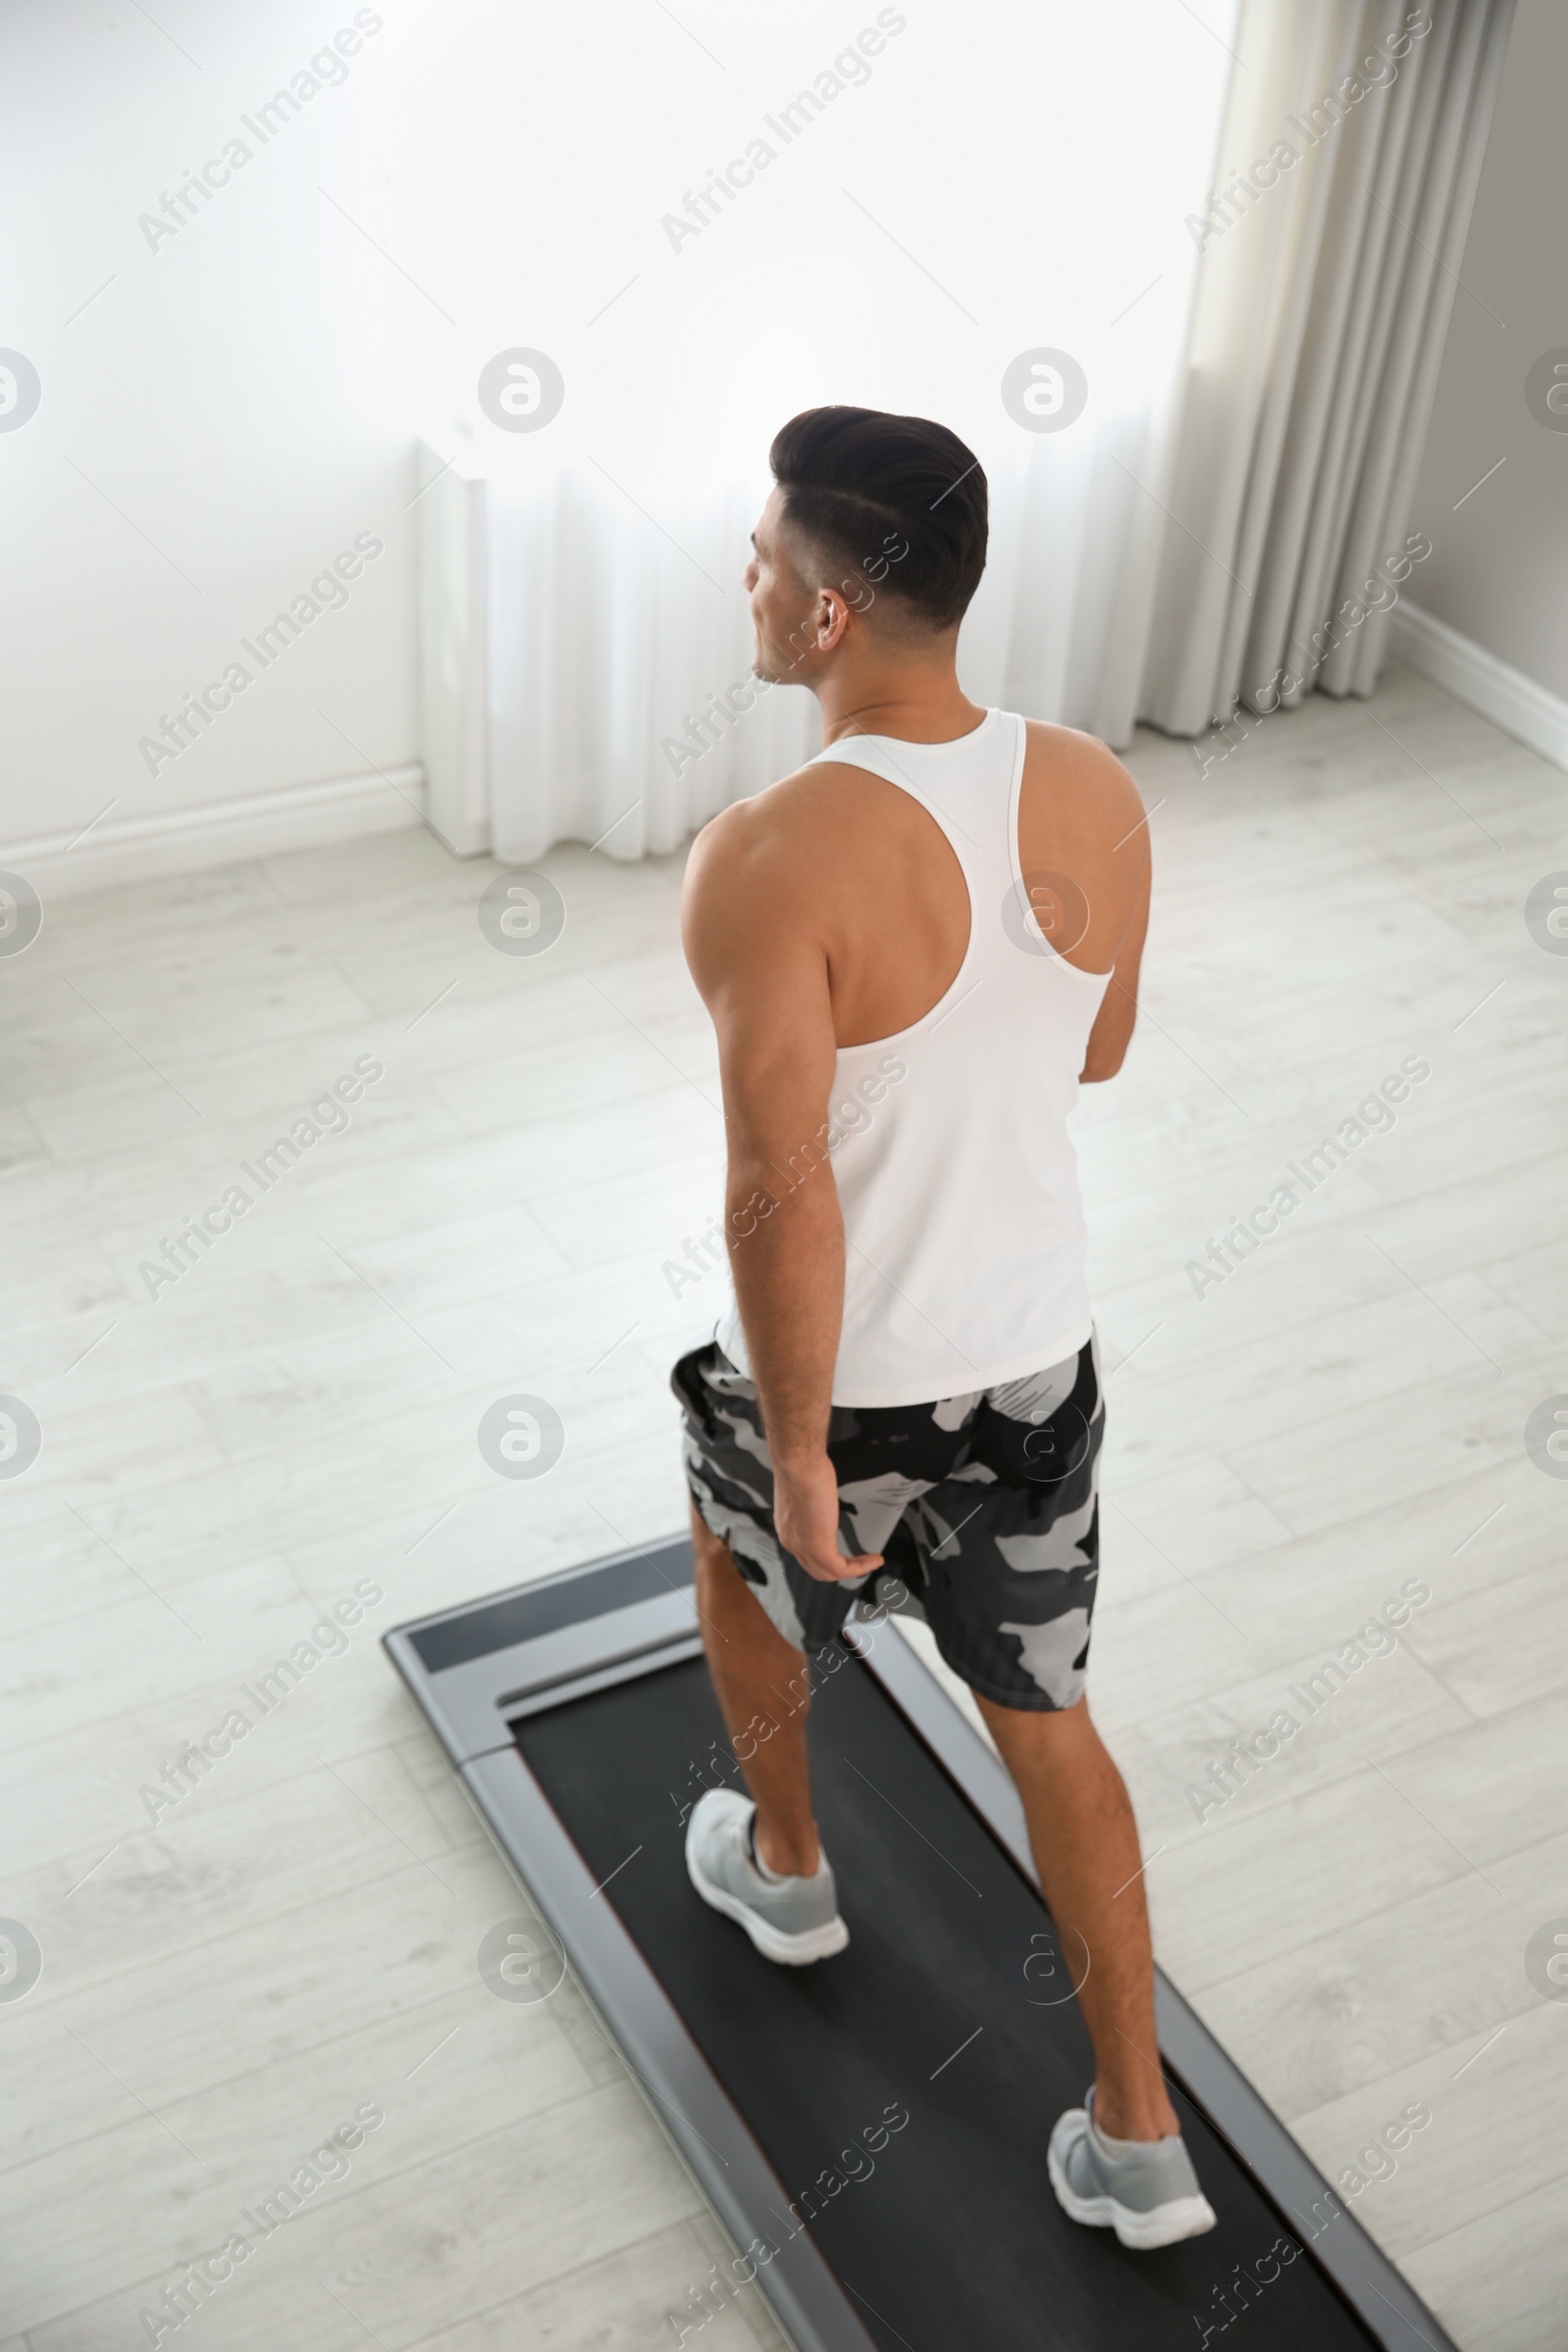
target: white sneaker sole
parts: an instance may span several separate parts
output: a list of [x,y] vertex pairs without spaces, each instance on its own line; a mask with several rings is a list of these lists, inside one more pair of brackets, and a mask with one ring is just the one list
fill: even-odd
[[1216,2215],[1202,2194],[1171,2200],[1145,2213],[1126,2207],[1112,2196],[1084,2197],[1072,2189],[1062,2174],[1054,2149],[1048,2152],[1048,2174],[1056,2198],[1070,2219],[1088,2226],[1112,2228],[1122,2245],[1136,2251],[1152,2250],[1202,2233],[1216,2227]]
[[772,1926],[738,1897],[703,1878],[692,1855],[686,1856],[689,1881],[706,1904],[741,1925],[758,1950],[770,1960],[783,1965],[805,1965],[843,1951],[849,1940],[849,1931],[841,1916],[815,1929],[789,1934]]

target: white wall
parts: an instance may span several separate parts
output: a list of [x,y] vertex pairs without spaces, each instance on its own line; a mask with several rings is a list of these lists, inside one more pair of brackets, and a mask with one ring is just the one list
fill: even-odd
[[[1568,10],[1561,0],[1519,0],[1463,262],[1416,494],[1413,518],[1433,539],[1434,553],[1421,571],[1419,594],[1422,610],[1559,701],[1568,701],[1568,433],[1545,428],[1525,407],[1525,373],[1541,354],[1568,346],[1564,253],[1563,145],[1568,113]],[[1430,651],[1463,659],[1440,638]]]
[[[284,836],[308,837],[312,819],[290,787],[368,774],[380,817],[355,793],[339,794],[335,829],[417,814],[369,772],[380,767],[416,803],[411,432],[387,361],[389,321],[419,298],[330,201],[373,227],[377,194],[361,162],[362,127],[402,38],[389,11],[327,85],[266,143],[240,123],[354,23],[354,0],[246,8],[171,3],[154,11],[167,35],[134,6],[66,4],[6,11],[6,126],[0,157],[11,225],[1,343],[20,349],[39,371],[42,400],[28,423],[0,435],[0,511],[7,580],[0,845],[69,836],[115,804],[62,871],[95,872],[102,842],[134,837],[150,818],[260,794],[287,794]],[[239,647],[364,533],[384,550],[269,669]],[[137,741],[237,659],[254,680],[191,746],[152,773]],[[237,136],[252,155],[178,232],[150,241],[137,219]]]
[[[1002,373],[1021,350],[1050,343],[1080,355],[1107,418],[1138,415],[1179,331],[1194,251],[1181,222],[1200,192],[1227,55],[1215,30],[1169,0],[1130,0],[1112,23],[1062,0],[884,6],[881,0],[804,0],[783,19],[745,0],[688,0],[671,13],[641,0],[379,0],[360,51],[265,144],[243,123],[356,19],[356,0],[156,0],[148,13],[122,0],[16,0],[7,17],[9,131],[0,148],[20,264],[0,329],[40,370],[43,405],[20,431],[0,431],[0,504],[10,576],[25,590],[3,637],[10,737],[0,778],[0,858],[61,888],[416,814],[415,449],[419,435],[517,487],[578,465],[638,529],[679,538],[680,499],[722,478],[761,477],[769,435],[792,411],[827,397],[943,414],[999,471],[1038,449],[1002,408]],[[151,773],[137,743],[236,658],[259,669],[240,646],[367,531],[386,552],[185,751]],[[537,437],[499,430],[475,400],[479,372],[496,352],[525,344],[551,353],[571,389],[559,422]],[[845,85],[825,120],[775,143],[775,163],[697,232],[674,219],[801,89],[836,79]],[[237,134],[254,152],[194,219],[152,248],[138,219]],[[318,783],[359,775],[372,790],[320,797]],[[723,560],[727,595],[744,561],[744,530]]]

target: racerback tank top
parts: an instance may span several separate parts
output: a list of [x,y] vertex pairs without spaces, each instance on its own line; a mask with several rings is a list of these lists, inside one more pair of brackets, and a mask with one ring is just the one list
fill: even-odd
[[[1089,1339],[1092,1319],[1085,1268],[1086,1243],[1074,1150],[1067,1131],[1089,1037],[1110,976],[1077,969],[1049,945],[1034,916],[1017,851],[1017,821],[1026,738],[1023,718],[993,708],[970,734],[934,745],[872,735],[842,739],[816,758],[863,768],[909,794],[941,827],[964,875],[971,918],[965,955],[951,987],[923,1018],[890,1037],[839,1050],[825,1144],[841,1202],[846,1244],[845,1299],[831,1401],[868,1407],[905,1405],[981,1390],[1062,1361]],[[751,1371],[734,1299],[715,1333],[730,1360]],[[1050,903],[1051,883],[1032,876],[1038,904]]]

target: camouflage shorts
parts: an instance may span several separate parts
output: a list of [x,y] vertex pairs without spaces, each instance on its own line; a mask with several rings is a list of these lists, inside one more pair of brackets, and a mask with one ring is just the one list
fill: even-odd
[[670,1379],[684,1414],[686,1471],[695,1505],[710,1530],[723,1541],[779,1631],[798,1647],[817,1647],[834,1638],[857,1597],[925,1619],[947,1663],[975,1690],[1000,1705],[1043,1711],[1071,1707],[1083,1693],[1098,1569],[1098,1464],[1103,1426],[1097,1339],[1093,1335],[1077,1355],[1035,1375],[934,1402],[889,1408],[832,1407],[827,1447],[838,1475],[841,1541],[846,1553],[881,1552],[885,1567],[865,1577],[829,1584],[810,1577],[779,1544],[772,1520],[772,1471],[755,1387],[712,1342],[680,1359]]

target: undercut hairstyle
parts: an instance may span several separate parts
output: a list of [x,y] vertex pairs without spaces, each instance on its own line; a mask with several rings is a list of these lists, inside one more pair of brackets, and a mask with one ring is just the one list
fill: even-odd
[[783,521],[827,562],[830,585],[869,583],[876,597],[887,596],[923,628],[946,631],[961,620],[982,575],[988,546],[987,479],[972,452],[949,428],[928,419],[846,406],[825,406],[798,414],[775,437],[768,457],[783,497]]

